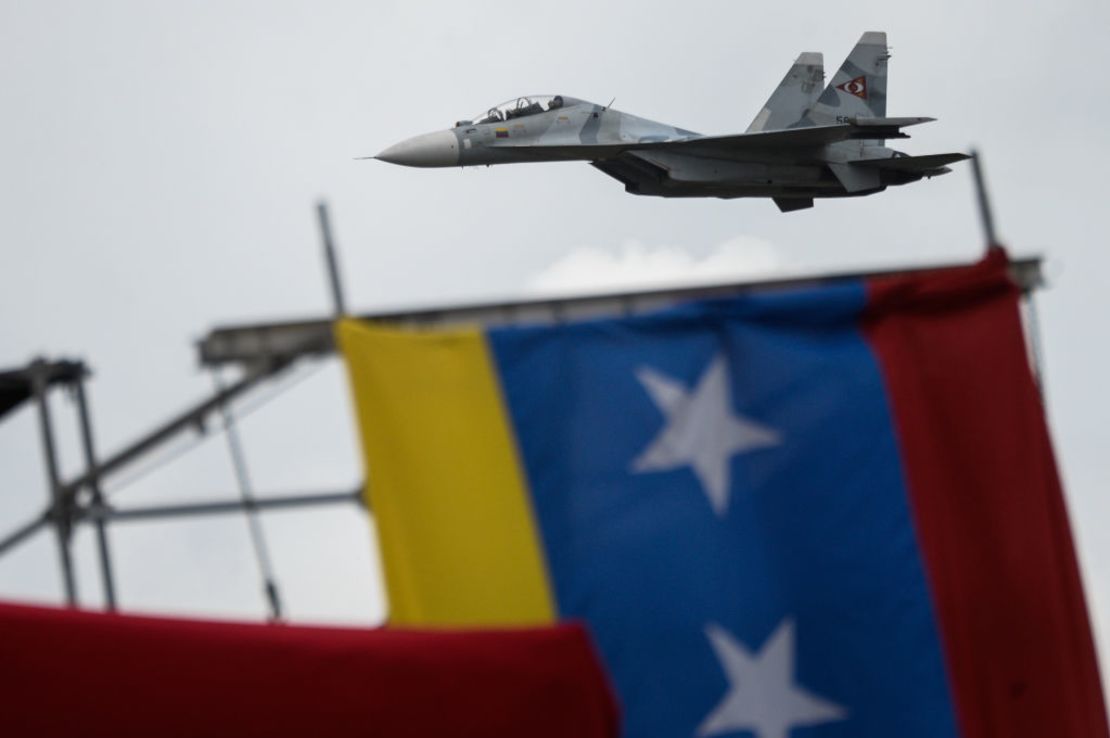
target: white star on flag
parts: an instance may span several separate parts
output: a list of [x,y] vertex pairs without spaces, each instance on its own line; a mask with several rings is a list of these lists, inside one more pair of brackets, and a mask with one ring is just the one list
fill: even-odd
[[670,470],[684,466],[692,467],[715,513],[722,518],[727,511],[730,497],[730,459],[735,454],[760,448],[778,445],[781,441],[778,432],[733,413],[727,361],[723,355],[717,354],[691,393],[682,384],[647,367],[636,370],[637,378],[666,418],[666,424],[649,445],[631,464],[632,471],[638,473]]
[[794,629],[792,621],[786,618],[778,627],[758,654],[754,655],[718,624],[706,625],[706,633],[729,682],[728,693],[698,727],[698,735],[704,737],[744,730],[753,732],[757,738],[788,738],[789,731],[796,726],[807,726],[845,719],[848,713],[844,707],[814,695],[794,682]]

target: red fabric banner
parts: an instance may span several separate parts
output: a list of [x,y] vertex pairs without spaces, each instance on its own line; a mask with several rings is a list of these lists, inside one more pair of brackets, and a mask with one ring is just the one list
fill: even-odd
[[618,734],[615,703],[585,631],[577,625],[498,631],[367,630],[191,621],[0,605],[0,736],[335,736],[519,738],[609,738]]
[[890,394],[917,527],[941,631],[963,738],[1043,738],[1047,737],[1106,738],[1108,731],[1096,659],[1064,501],[1037,389],[1028,364],[1019,311],[1019,292],[1008,276],[1006,255],[997,248],[980,264],[970,268],[873,282],[867,332],[882,366]]

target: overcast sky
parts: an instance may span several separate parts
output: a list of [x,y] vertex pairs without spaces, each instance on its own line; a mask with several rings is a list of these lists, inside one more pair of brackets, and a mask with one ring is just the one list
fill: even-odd
[[[1110,373],[1105,316],[1110,312],[1110,263],[1103,224],[1110,143],[1107,133],[1110,5],[1103,0],[1045,2],[698,2],[398,3],[376,2],[0,2],[0,337],[0,367],[20,364],[36,355],[84,357],[97,372],[90,389],[100,450],[108,453],[211,389],[211,378],[197,368],[194,342],[216,324],[322,315],[329,307],[312,207],[319,196],[330,200],[350,304],[357,309],[507,298],[583,287],[973,260],[983,248],[969,170],[866,198],[819,202],[813,210],[781,215],[769,201],[674,201],[635,197],[583,162],[427,172],[354,159],[521,94],[561,93],[613,105],[618,109],[709,134],[743,131],[799,51],[823,51],[830,76],[864,30],[887,30],[892,48],[888,114],[937,116],[901,146],[910,154],[982,149],[1001,235],[1015,254],[1045,254],[1052,285],[1038,299],[1046,361],[1048,406],[1091,604],[1105,655],[1110,653],[1110,540],[1102,532],[1110,515],[1106,378]],[[258,618],[265,612],[243,519],[234,517],[117,525],[111,537],[123,606],[135,610]],[[255,488],[261,493],[348,489],[362,477],[341,367],[332,361],[303,369],[303,380],[241,423]],[[378,622],[384,613],[369,525],[357,509],[265,515],[283,594],[294,621]],[[112,494],[118,504],[226,497],[236,489],[223,439],[219,436]],[[0,534],[37,512],[47,497],[34,417],[26,409],[0,424]],[[0,562],[0,597],[51,601],[61,598],[53,540],[42,534]],[[78,536],[82,603],[101,602],[90,535]],[[80,467],[70,402],[55,402],[67,471]]]

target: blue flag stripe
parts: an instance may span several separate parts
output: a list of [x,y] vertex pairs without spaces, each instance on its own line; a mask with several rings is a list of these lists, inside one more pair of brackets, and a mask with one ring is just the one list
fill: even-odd
[[[882,377],[856,323],[866,298],[861,283],[684,305],[654,315],[562,325],[494,330],[488,335],[530,486],[560,615],[588,620],[625,709],[626,736],[693,736],[735,686],[707,634],[718,626],[756,663],[770,664],[784,624],[791,626],[789,686],[840,709],[794,715],[797,736],[955,736],[956,730],[936,627],[914,532]],[[758,726],[743,728],[743,709],[732,710],[734,730],[758,732]]]

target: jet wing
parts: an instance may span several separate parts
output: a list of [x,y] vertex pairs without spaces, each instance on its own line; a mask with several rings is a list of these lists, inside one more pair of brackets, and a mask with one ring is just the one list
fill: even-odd
[[536,144],[500,145],[496,148],[511,148],[525,158],[531,150],[537,157],[599,160],[610,159],[628,151],[649,150],[654,151],[663,150],[694,155],[720,155],[759,150],[815,148],[851,139],[907,138],[900,128],[932,121],[933,118],[916,117],[912,118],[860,118],[833,125],[807,127],[719,136],[703,136],[669,140],[589,144]]
[[914,118],[860,118],[833,125],[807,127],[721,136],[712,136],[656,144],[651,147],[693,154],[702,150],[708,153],[722,153],[763,149],[784,149],[817,147],[853,139],[871,139],[908,138],[899,129],[936,120],[931,118],[918,117]]
[[809,148],[822,146],[846,140],[852,137],[855,127],[847,124],[799,128],[718,136],[709,136],[693,139],[659,143],[649,147],[653,149],[663,149],[681,153],[693,154],[698,152],[715,153],[769,149]]

